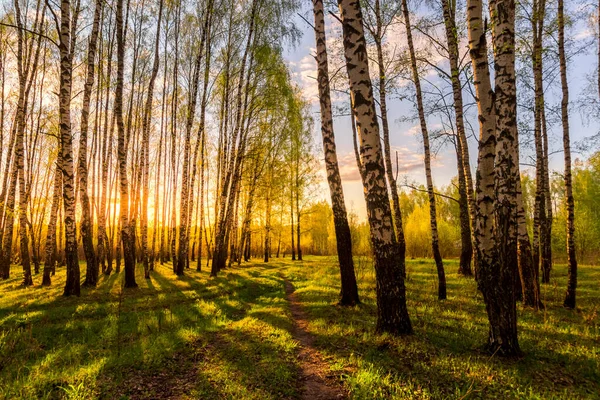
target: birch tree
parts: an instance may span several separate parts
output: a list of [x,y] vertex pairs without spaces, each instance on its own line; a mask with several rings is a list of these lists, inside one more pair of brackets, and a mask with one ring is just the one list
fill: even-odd
[[405,281],[405,261],[395,235],[389,198],[385,177],[385,172],[381,141],[373,96],[373,91],[369,73],[369,69],[360,2],[356,0],[338,0],[342,23],[344,52],[353,102],[353,108],[360,145],[360,158],[365,171],[363,183],[367,205],[367,211],[375,262],[376,277],[377,283],[376,287],[378,312],[376,330],[383,332],[388,332],[392,334],[407,334],[412,332],[412,327],[406,306]]
[[118,169],[120,200],[119,214],[120,232],[120,238],[123,250],[125,275],[124,284],[125,288],[132,288],[137,287],[135,276],[135,265],[136,267],[134,228],[130,227],[129,212],[129,189],[127,165],[127,151],[123,113],[123,95],[125,52],[125,30],[123,26],[123,0],[117,0],[116,7],[116,27],[117,49],[117,65],[116,88],[114,104],[114,111],[116,120],[118,139]]
[[493,0],[488,3],[492,22],[495,75],[495,90],[492,90],[488,61],[482,2],[478,0],[469,0],[467,4],[467,17],[470,54],[474,68],[474,79],[478,104],[481,138],[478,158],[477,181],[477,199],[476,232],[479,261],[477,275],[478,285],[483,295],[489,320],[488,349],[494,354],[513,356],[521,353],[518,341],[514,278],[517,272],[517,183],[519,178],[518,157],[518,136],[516,122],[516,96],[514,58],[514,0]]
[[411,72],[416,94],[417,109],[419,117],[420,127],[423,139],[424,161],[430,216],[431,239],[432,251],[438,274],[438,299],[446,299],[446,283],[443,262],[439,247],[439,241],[437,221],[436,203],[431,168],[431,158],[429,136],[423,103],[423,98],[412,33],[412,29],[410,21],[410,13],[408,7],[407,0],[402,0],[402,8],[405,25],[407,42],[409,51]]
[[327,178],[329,186],[333,212],[335,229],[338,258],[340,267],[341,285],[341,294],[340,305],[353,305],[359,303],[359,299],[352,255],[352,245],[341,179],[338,164],[331,106],[325,27],[324,10],[322,0],[313,0],[313,7],[315,24],[314,26],[317,50],[319,94],[321,117],[321,129],[327,174]]
[[565,198],[567,213],[567,251],[568,281],[564,304],[566,308],[574,309],[576,305],[577,269],[577,264],[575,244],[575,223],[574,202],[571,165],[570,134],[569,121],[569,90],[567,76],[567,65],[565,51],[565,27],[564,0],[558,0],[558,44],[561,84],[562,91],[561,108],[561,116],[563,132],[563,142],[565,167],[564,176],[566,198]]
[[90,103],[95,77],[96,68],[95,63],[97,48],[98,36],[100,21],[100,17],[102,13],[103,2],[99,0],[95,4],[94,14],[92,26],[92,31],[90,36],[87,57],[87,74],[84,87],[79,146],[78,169],[79,187],[79,191],[82,213],[82,219],[80,229],[86,261],[86,277],[84,283],[87,286],[96,286],[98,280],[99,270],[98,263],[93,244],[93,222],[91,216],[91,207],[88,192],[88,139],[87,141],[90,109]]

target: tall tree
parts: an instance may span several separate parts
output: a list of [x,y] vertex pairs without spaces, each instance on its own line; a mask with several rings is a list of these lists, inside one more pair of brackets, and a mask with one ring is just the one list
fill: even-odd
[[387,85],[389,84],[386,72],[386,64],[384,60],[384,55],[383,46],[386,33],[389,27],[394,21],[398,7],[396,1],[382,2],[379,0],[374,0],[374,4],[369,6],[373,12],[374,20],[373,24],[365,23],[365,26],[370,33],[374,41],[376,53],[376,61],[378,76],[379,102],[383,140],[384,163],[387,181],[389,186],[392,200],[392,209],[394,220],[394,224],[397,240],[402,254],[405,253],[406,248],[398,190],[397,181],[393,170],[390,143],[390,133],[387,106]]
[[[212,11],[212,1],[209,1],[204,12],[204,18],[200,42],[193,70],[190,94],[189,95],[185,134],[184,158],[183,162],[180,216],[179,243],[176,274],[182,275],[189,262],[189,235],[193,206],[193,194],[195,177],[197,170],[197,159],[201,138],[197,138],[193,152],[191,152],[191,133],[195,115],[198,92],[200,84],[200,76],[202,57],[205,56],[204,52],[204,48],[208,37]],[[199,136],[204,132],[199,131]],[[204,94],[203,95],[203,101],[205,101]]]
[[52,200],[46,237],[45,248],[45,256],[43,272],[42,285],[47,286],[51,285],[51,273],[53,272],[57,258],[56,228],[57,224],[57,216],[61,203],[60,204],[62,185],[61,159],[60,161],[61,154],[58,151],[54,175],[54,182]]
[[470,223],[474,218],[475,204],[469,150],[464,119],[463,106],[462,83],[460,77],[459,61],[458,32],[456,21],[456,1],[441,0],[442,4],[446,38],[448,49],[448,58],[450,66],[450,79],[452,84],[457,136],[456,143],[457,151],[460,201],[459,206],[461,210],[461,229],[464,235],[460,262],[459,273],[466,275],[472,275],[471,260],[473,252],[472,244],[473,238]]
[[28,190],[25,178],[25,136],[30,92],[35,79],[41,47],[41,34],[36,34],[42,27],[42,15],[45,10],[45,5],[40,14],[41,3],[37,2],[35,16],[31,30],[26,28],[27,15],[22,15],[20,2],[14,0],[17,37],[17,61],[18,95],[14,120],[11,130],[11,140],[7,156],[2,196],[3,204],[4,223],[2,229],[3,235],[0,262],[0,271],[3,278],[8,279],[10,275],[10,265],[12,257],[12,247],[17,186],[18,183],[19,199],[18,208],[19,224],[20,252],[24,278],[23,285],[28,286],[33,285],[29,253],[29,241],[27,231],[28,221],[26,212],[28,207]]
[[314,27],[317,50],[318,77],[321,120],[321,129],[327,174],[327,178],[329,186],[333,211],[337,250],[340,269],[341,283],[341,294],[340,305],[353,305],[359,303],[359,299],[352,255],[352,246],[341,178],[338,164],[331,106],[325,27],[323,0],[313,0],[313,9],[315,23]]
[[536,189],[534,209],[533,248],[533,261],[537,271],[541,266],[543,282],[549,282],[551,266],[550,238],[551,230],[551,211],[549,207],[549,173],[547,169],[548,161],[548,153],[545,97],[543,83],[543,49],[544,26],[546,11],[546,0],[533,0],[532,5],[531,22],[533,35],[532,66],[534,81],[534,94],[535,98],[534,109],[534,129],[536,160]]
[[79,4],[78,2],[72,17],[70,0],[61,0],[60,5],[59,51],[60,55],[60,78],[59,103],[61,166],[63,177],[63,198],[65,241],[65,253],[67,272],[64,295],[80,295],[80,270],[78,258],[78,252],[76,228],[76,208],[75,185],[71,117],[71,103],[73,58],[75,49]]
[[86,277],[84,283],[87,286],[96,286],[98,279],[99,271],[99,267],[93,244],[93,222],[91,216],[91,207],[88,192],[88,161],[87,157],[88,149],[88,139],[87,141],[90,107],[90,103],[95,76],[95,64],[100,20],[103,4],[102,0],[96,0],[94,14],[87,56],[87,74],[84,87],[79,148],[78,171],[79,183],[79,191],[82,213],[82,219],[80,227],[83,245],[86,261]]
[[247,143],[246,138],[248,131],[245,127],[244,112],[248,104],[249,88],[249,78],[254,56],[253,41],[255,41],[256,16],[260,1],[253,0],[250,13],[248,33],[240,66],[237,93],[235,104],[236,109],[231,140],[232,149],[228,158],[222,184],[220,189],[215,227],[215,241],[211,271],[211,276],[216,276],[219,271],[226,266],[228,235],[238,188],[241,168]]
[[[148,85],[148,91],[144,111],[142,130],[142,178],[143,182],[142,193],[141,228],[142,254],[142,260],[144,268],[144,274],[146,279],[150,278],[150,266],[148,246],[148,206],[149,190],[150,168],[149,160],[150,144],[150,131],[151,115],[154,93],[154,88],[160,65],[159,50],[161,26],[163,7],[163,0],[159,0],[159,11],[157,23],[157,28],[154,52],[154,59],[150,79]],[[155,204],[155,220],[158,220],[158,204]],[[154,189],[158,192],[158,186]],[[161,146],[162,144],[162,136],[161,138]]]
[[[110,275],[112,268],[113,240],[109,236],[107,232],[107,224],[109,212],[109,206],[106,204],[111,197],[112,191],[112,186],[109,182],[109,166],[112,156],[113,140],[114,114],[109,118],[110,91],[111,87],[112,65],[115,31],[113,28],[109,38],[107,49],[108,54],[106,58],[106,73],[103,80],[104,86],[104,100],[101,150],[99,159],[100,167],[100,176],[99,189],[101,192],[97,215],[98,220],[97,225],[97,254],[99,263],[102,265],[102,270],[105,275]],[[109,27],[112,26],[112,18],[110,21]]]
[[353,111],[355,116],[360,145],[361,162],[365,171],[365,178],[363,182],[367,204],[367,211],[375,262],[378,317],[376,330],[393,334],[405,334],[413,332],[406,305],[405,282],[405,261],[395,235],[389,198],[386,182],[381,141],[373,96],[373,91],[369,73],[368,59],[362,19],[361,7],[358,0],[338,0],[342,20],[344,52],[353,101]]
[[568,282],[564,305],[567,308],[575,309],[576,303],[577,271],[577,262],[575,248],[575,225],[574,200],[572,182],[571,162],[570,139],[568,106],[569,104],[569,92],[567,76],[567,68],[565,50],[565,32],[564,0],[558,0],[558,45],[562,94],[561,107],[561,114],[563,129],[563,139],[565,170],[564,174],[566,198],[565,198],[567,213],[567,253],[568,275]]
[[436,203],[431,168],[431,159],[429,137],[423,102],[423,98],[412,34],[412,30],[410,20],[410,15],[408,7],[407,0],[402,0],[402,7],[405,23],[406,35],[410,58],[412,77],[415,87],[417,107],[423,140],[425,173],[426,175],[427,191],[429,199],[429,203],[432,252],[436,265],[438,276],[438,298],[441,300],[446,298],[446,281],[442,258],[439,247],[439,241],[437,221]]
[[123,0],[117,0],[116,9],[117,64],[116,88],[114,104],[114,110],[116,119],[118,138],[118,148],[117,153],[120,200],[119,214],[120,234],[124,259],[125,276],[124,285],[127,289],[137,287],[135,276],[135,268],[136,264],[135,251],[135,227],[130,227],[129,214],[129,190],[127,164],[127,151],[123,113],[123,95],[124,75],[125,53],[125,32],[123,24]]
[[521,352],[518,342],[514,279],[517,262],[517,182],[519,178],[518,165],[518,138],[516,122],[516,92],[514,62],[514,19],[515,5],[513,0],[491,0],[489,6],[492,23],[496,91],[492,89],[487,55],[486,26],[482,17],[482,0],[469,0],[467,4],[467,15],[470,55],[472,59],[481,133],[477,174],[477,198],[476,231],[478,258],[477,273],[478,285],[483,294],[489,321],[488,348],[492,353],[509,356],[517,355]]

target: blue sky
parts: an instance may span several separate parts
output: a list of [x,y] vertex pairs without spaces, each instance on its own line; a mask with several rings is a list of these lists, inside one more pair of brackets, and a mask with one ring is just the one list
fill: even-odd
[[[396,93],[388,96],[388,116],[390,123],[390,141],[393,155],[398,151],[399,159],[398,183],[406,181],[424,183],[425,179],[422,152],[421,133],[416,121],[401,121],[404,117],[415,114],[413,102],[406,100],[402,101]],[[575,105],[584,90],[595,90],[595,80],[586,79],[597,67],[596,42],[591,39],[595,36],[593,28],[584,21],[573,27],[567,34],[576,46],[584,43],[589,46],[589,50],[570,59],[568,74],[572,106],[570,115],[571,135],[573,143],[598,133],[599,128],[598,123],[591,122],[575,109]],[[287,50],[284,55],[290,67],[294,80],[302,89],[304,97],[312,103],[312,109],[315,120],[314,133],[316,142],[320,144],[320,124],[316,80],[316,63],[313,57],[315,45],[313,30],[298,16],[294,21],[303,33],[298,45]],[[366,216],[362,186],[356,165],[353,149],[351,127],[348,116],[339,116],[334,119],[334,127],[347,207],[356,212],[361,219]],[[432,168],[435,186],[447,186],[456,174],[456,156],[453,148],[448,144],[438,147],[437,153],[432,161]],[[559,121],[549,126],[550,160],[550,168],[559,171],[563,168],[562,137],[562,127]],[[338,69],[341,61],[338,53],[341,34],[338,23],[329,15],[326,19],[330,60],[330,73]],[[556,78],[556,82],[549,83],[545,90],[547,103],[550,109],[560,103],[560,81]],[[404,35],[400,31],[392,32],[389,45],[396,49],[402,47],[405,41]],[[524,137],[521,152],[521,163],[530,164],[532,151],[527,145]],[[469,140],[471,165],[474,170],[476,164],[477,141],[472,136]],[[436,116],[430,116],[427,122],[431,131],[441,127],[441,119]],[[334,93],[334,106],[346,106],[348,96]],[[477,136],[476,108],[469,111],[469,119]],[[441,85],[442,80],[431,71],[425,74],[431,82]],[[312,23],[312,13],[306,3],[302,14]],[[328,191],[323,180],[324,190],[320,191],[322,197],[327,201]],[[399,81],[396,86],[413,85],[406,81]],[[585,158],[586,154],[573,154],[573,158]],[[428,46],[424,41],[420,42],[417,36],[417,46]],[[522,164],[522,170],[531,172],[531,168]],[[444,62],[440,58],[438,66],[445,68]],[[461,47],[466,49],[466,43]],[[594,88],[588,88],[592,84]]]

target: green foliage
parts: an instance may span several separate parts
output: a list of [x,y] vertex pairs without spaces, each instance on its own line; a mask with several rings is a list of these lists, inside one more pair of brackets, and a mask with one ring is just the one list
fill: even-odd
[[312,205],[307,212],[308,225],[307,229],[310,237],[310,241],[307,247],[310,254],[319,255],[337,254],[335,235],[335,231],[333,221],[333,213],[330,205],[323,200]]
[[[413,258],[432,257],[431,239],[430,208],[426,186],[422,185],[402,192],[400,198],[403,219],[407,256]],[[443,194],[445,196],[436,196],[436,208],[440,250],[443,258],[454,258],[460,255],[460,224],[458,203],[452,199],[458,199],[458,191],[456,185],[456,179],[447,187],[433,190],[437,193]]]
[[[600,261],[600,153],[596,153],[585,162],[575,161],[573,171],[573,193],[575,201],[575,236],[577,257],[580,263],[590,263],[596,266]],[[551,180],[551,193],[554,213],[552,237],[552,244],[554,252],[553,257],[557,260],[566,261],[566,209],[564,179],[562,175],[554,173]],[[534,181],[527,179],[530,183],[523,186],[528,188],[526,198],[531,205],[529,209],[529,220],[532,220],[533,198],[535,191]]]

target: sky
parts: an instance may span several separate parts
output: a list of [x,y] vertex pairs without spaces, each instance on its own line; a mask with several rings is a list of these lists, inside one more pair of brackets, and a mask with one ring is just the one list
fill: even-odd
[[[397,151],[399,159],[398,184],[402,185],[406,181],[419,184],[425,182],[421,133],[417,121],[406,121],[402,119],[415,113],[413,102],[400,99],[396,93],[388,96],[388,118],[390,122],[390,141],[393,159]],[[287,49],[284,55],[295,81],[302,90],[304,98],[311,103],[311,110],[315,119],[314,134],[316,144],[321,142],[317,86],[316,81],[315,40],[312,28],[299,16],[294,21],[303,33],[298,45]],[[347,208],[357,213],[360,219],[366,218],[363,189],[354,154],[349,116],[343,115],[333,118],[339,162]],[[581,23],[567,31],[576,46],[583,43],[594,45],[587,53],[575,56],[569,61],[568,77],[572,103],[576,102],[590,83],[586,76],[593,74],[597,66],[596,42],[591,41],[596,32],[585,23]],[[449,145],[434,145],[436,152],[432,159],[432,170],[434,183],[437,187],[449,185],[451,180],[457,174],[455,150]],[[559,121],[549,126],[550,168],[559,171],[563,170],[562,127]],[[597,133],[599,129],[598,123],[590,122],[580,113],[572,109],[570,115],[572,142],[578,142]],[[335,58],[340,45],[341,30],[334,18],[326,14],[328,52],[330,56],[330,75],[340,67]],[[400,54],[405,43],[405,36],[402,27],[389,30],[388,48]],[[560,81],[553,82],[545,90],[549,109],[560,103]],[[532,149],[522,143],[521,156],[522,170],[531,173],[531,159]],[[471,168],[476,169],[477,143],[475,137],[471,136],[469,141]],[[336,106],[347,106],[346,94],[333,93],[334,115]],[[441,128],[443,123],[438,116],[428,116],[428,126],[430,131]],[[479,135],[476,117],[476,109],[472,106],[468,118],[475,135]],[[323,166],[321,170],[323,190],[319,191],[321,198],[328,200],[329,192],[327,188]],[[312,23],[313,19],[312,12],[306,3],[301,14]],[[428,80],[435,83],[441,81],[432,70],[424,74]],[[447,67],[440,56],[433,61],[443,68]],[[428,45],[417,37],[416,47]],[[410,81],[400,81],[397,86],[412,85]],[[574,153],[573,158],[585,158],[586,154]],[[430,10],[421,10],[420,14],[425,15]],[[466,49],[466,42],[461,42],[462,49]],[[443,36],[443,31],[438,33]]]

